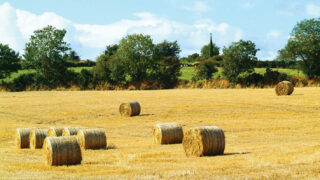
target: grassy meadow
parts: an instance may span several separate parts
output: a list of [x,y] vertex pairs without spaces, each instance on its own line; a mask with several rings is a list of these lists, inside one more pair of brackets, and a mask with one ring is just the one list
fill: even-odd
[[[0,179],[77,179],[81,178],[90,179],[225,179],[320,179],[320,127],[319,122],[320,100],[320,88],[296,88],[292,96],[275,96],[274,89],[186,89],[143,91],[47,91],[10,93],[0,92]],[[45,165],[45,159],[41,150],[17,149],[15,145],[16,128],[23,127],[31,127],[48,128],[52,126],[82,126],[103,128],[107,133],[108,150],[90,150],[82,151],[83,158],[82,165],[53,167]],[[184,130],[197,126],[203,126],[212,125],[221,127],[225,131],[226,141],[225,154],[221,156],[201,157],[186,157],[181,144],[159,146],[153,143],[152,130],[155,123],[177,122],[183,125]],[[141,103],[142,110],[140,116],[130,118],[120,117],[118,110],[120,104],[130,100],[135,100]]]

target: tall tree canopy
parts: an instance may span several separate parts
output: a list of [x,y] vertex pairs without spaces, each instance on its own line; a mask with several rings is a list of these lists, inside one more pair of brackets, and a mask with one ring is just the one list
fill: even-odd
[[20,67],[19,62],[19,53],[18,53],[13,50],[7,45],[1,44],[0,42],[0,79],[8,76],[13,72],[17,71],[19,68]]
[[238,42],[233,42],[228,48],[224,48],[223,51],[224,58],[223,60],[222,67],[223,71],[222,72],[224,76],[228,78],[231,82],[236,82],[239,75],[240,74],[246,72],[252,72],[254,69],[254,65],[257,60],[256,53],[260,50],[256,48],[256,45],[251,41],[247,41],[241,40]]
[[138,82],[147,81],[154,66],[156,65],[155,60],[153,57],[154,51],[154,45],[150,36],[148,35],[136,34],[132,34],[134,35],[129,35],[124,38],[120,41],[119,48],[117,52],[117,55],[125,65],[127,76],[128,74],[133,82]]
[[38,73],[40,73],[46,80],[52,81],[51,83],[63,80],[65,78],[64,76],[68,68],[65,65],[65,60],[62,56],[70,49],[68,44],[64,40],[65,35],[67,30],[59,30],[52,26],[48,26],[42,29],[34,31],[34,34],[31,36],[30,41],[26,44],[25,53],[24,57],[27,63],[32,67],[36,69]]
[[309,78],[318,77],[320,76],[320,18],[316,19],[304,20],[298,23],[293,29],[290,37],[285,48],[279,51],[279,59],[289,61],[302,61],[300,68]]
[[[207,58],[209,58],[215,56],[219,55],[219,48],[216,44],[212,43],[212,45],[210,45],[210,42],[208,45],[204,45],[201,50],[201,56]],[[210,46],[212,47],[211,49]],[[211,55],[212,53],[212,56]]]

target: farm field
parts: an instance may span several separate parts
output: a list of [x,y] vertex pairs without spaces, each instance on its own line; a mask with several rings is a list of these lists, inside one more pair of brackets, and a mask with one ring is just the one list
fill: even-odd
[[[187,89],[144,91],[51,91],[8,93],[0,92],[0,179],[51,179],[55,178],[118,179],[320,179],[320,173],[320,88],[295,88],[293,95],[277,97],[273,89]],[[48,128],[52,126],[82,126],[103,128],[107,133],[108,150],[84,150],[82,165],[53,167],[45,165],[45,161],[42,150],[17,149],[15,145],[16,128],[23,127],[31,127]],[[226,143],[225,154],[221,156],[199,157],[186,157],[181,144],[159,146],[153,143],[152,130],[155,123],[177,122],[183,125],[184,130],[197,126],[203,126],[212,125],[221,127],[225,131]],[[118,109],[120,104],[130,100],[135,100],[141,103],[142,110],[140,116],[126,118],[119,115]]]

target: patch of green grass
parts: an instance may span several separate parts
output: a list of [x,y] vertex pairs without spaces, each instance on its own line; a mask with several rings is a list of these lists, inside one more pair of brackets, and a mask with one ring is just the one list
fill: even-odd
[[[181,75],[179,78],[183,80],[191,80],[192,78],[196,73],[195,68],[193,67],[183,67],[181,70]],[[304,73],[299,70],[295,69],[290,69],[276,68],[272,68],[273,71],[278,71],[282,73],[284,73],[290,76],[305,77],[306,77]],[[213,78],[222,77],[222,68],[220,67],[218,67],[218,72],[217,72],[213,74]],[[266,72],[266,68],[255,68],[255,72],[262,75]]]
[[[9,77],[2,79],[6,82],[10,82],[14,80],[12,79],[14,79],[21,75],[22,74],[27,74],[37,72],[33,69],[28,69],[26,70],[20,70],[11,74]],[[91,67],[72,67],[68,68],[68,69],[78,73],[81,72],[82,69],[86,69],[89,70],[93,68]]]
[[91,70],[93,68],[91,67],[72,67],[68,68],[68,69],[78,73],[81,72],[82,68],[83,69]]

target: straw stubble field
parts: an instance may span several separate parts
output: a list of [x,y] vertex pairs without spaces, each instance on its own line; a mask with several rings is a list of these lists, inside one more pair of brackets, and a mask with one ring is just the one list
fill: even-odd
[[[201,90],[197,89],[185,90],[135,91],[94,91],[40,92],[0,93],[0,178],[6,179],[27,178],[41,178],[45,179],[60,178],[69,178],[150,179],[179,179],[183,178],[198,179],[226,178],[231,179],[278,179],[299,178],[320,179],[320,88],[296,88],[292,96],[276,96],[273,89],[238,89],[216,90]],[[15,144],[16,128],[26,127],[48,128],[52,126],[65,126],[103,128],[106,132],[108,144],[108,150],[84,150],[82,165],[53,167],[46,165],[42,150],[18,149]],[[211,125],[218,126],[224,130],[226,141],[225,155],[221,156],[201,157],[186,157],[181,144],[167,145],[157,145],[153,143],[152,130],[156,123],[176,122],[182,124],[184,130],[197,126],[204,126]],[[118,110],[120,103],[135,100],[139,102],[142,108],[140,116],[132,117],[120,117]]]

